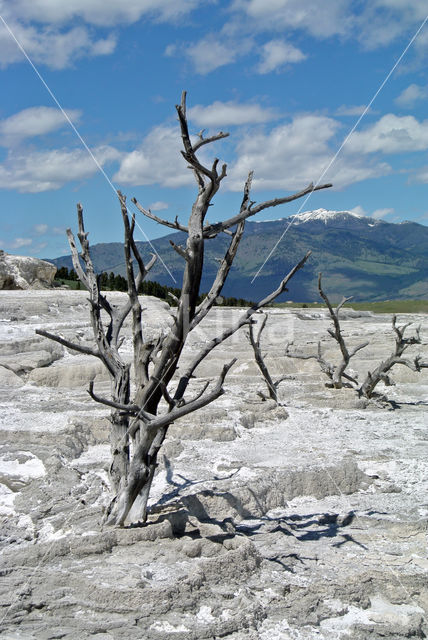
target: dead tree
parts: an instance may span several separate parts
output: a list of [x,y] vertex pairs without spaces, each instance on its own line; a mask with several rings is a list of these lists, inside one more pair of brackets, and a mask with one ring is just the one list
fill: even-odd
[[352,299],[352,297],[344,297],[334,310],[329,299],[322,288],[322,274],[319,272],[318,283],[318,289],[320,296],[326,304],[331,319],[333,323],[333,328],[328,328],[327,331],[332,338],[336,341],[340,349],[341,355],[341,360],[337,365],[329,362],[322,356],[321,343],[318,341],[318,348],[316,354],[305,355],[289,353],[287,344],[286,351],[288,357],[303,359],[314,359],[319,363],[321,370],[331,381],[327,386],[339,389],[343,387],[343,378],[347,380],[351,385],[358,385],[357,379],[348,374],[346,370],[352,357],[359,351],[367,346],[370,343],[366,342],[361,344],[349,351],[343,336],[339,320],[339,314],[341,309],[345,303]]
[[404,358],[403,353],[411,346],[417,344],[421,344],[420,331],[420,327],[415,328],[415,335],[408,337],[404,336],[406,330],[412,323],[408,323],[400,327],[396,325],[397,320],[396,315],[393,315],[392,322],[392,327],[395,334],[395,347],[393,352],[386,360],[381,362],[373,372],[368,372],[367,376],[359,390],[359,394],[367,398],[371,398],[378,383],[382,381],[388,386],[394,384],[387,373],[396,365],[402,365],[407,367],[413,371],[419,372],[424,368],[428,368],[428,362],[424,362],[419,354],[412,359]]
[[[267,316],[264,315],[259,328],[257,335],[255,335],[254,328],[254,323],[250,322],[247,336],[253,349],[255,361],[262,375],[268,390],[268,397],[278,403],[278,387],[281,382],[285,380],[289,376],[283,376],[277,380],[273,381],[264,359],[264,356],[261,349],[260,342],[261,335],[266,325],[267,320]],[[268,399],[263,392],[259,391],[258,395],[264,400]]]
[[[211,166],[204,165],[197,156],[197,150],[229,135],[222,132],[207,138],[192,139],[189,133],[186,112],[186,92],[177,108],[183,146],[181,153],[195,177],[197,192],[187,225],[162,219],[145,209],[133,198],[134,205],[146,216],[165,226],[184,232],[186,239],[185,246],[171,243],[173,248],[183,259],[184,268],[181,293],[172,326],[168,332],[154,341],[145,341],[142,330],[143,312],[138,295],[139,284],[147,274],[155,259],[145,266],[134,240],[134,216],[130,217],[124,196],[118,192],[125,233],[124,249],[128,289],[126,301],[121,309],[114,308],[102,293],[90,258],[89,245],[84,227],[82,208],[78,205],[79,238],[84,266],[81,266],[73,234],[68,232],[74,267],[80,280],[89,292],[90,311],[95,344],[93,348],[84,347],[43,331],[38,332],[68,347],[99,358],[108,370],[111,380],[111,398],[100,397],[91,385],[88,391],[94,400],[113,409],[111,435],[112,461],[110,473],[114,495],[106,514],[106,523],[123,526],[135,499],[139,497],[139,519],[146,520],[148,498],[157,463],[157,456],[170,426],[175,420],[206,406],[224,393],[223,382],[235,359],[224,365],[215,382],[208,382],[198,394],[191,396],[187,387],[197,367],[211,351],[243,326],[249,324],[252,314],[273,300],[285,290],[288,282],[307,260],[309,253],[284,277],[275,290],[241,314],[233,326],[211,340],[197,353],[177,381],[173,381],[187,337],[209,312],[220,293],[227,277],[244,231],[246,219],[263,210],[290,202],[311,192],[331,186],[327,184],[315,186],[311,184],[301,192],[256,204],[250,197],[252,173],[247,178],[239,211],[227,220],[213,224],[206,223],[206,216],[213,199],[226,175],[226,164],[219,168],[219,160],[215,158]],[[229,235],[230,241],[206,298],[198,305],[204,258],[205,242],[223,232]],[[120,334],[125,320],[132,311],[133,353],[135,376],[132,398],[130,379],[130,364],[125,362],[120,352],[121,342]],[[103,323],[102,311],[107,314],[108,324]],[[134,261],[137,266],[137,276],[134,270]]]

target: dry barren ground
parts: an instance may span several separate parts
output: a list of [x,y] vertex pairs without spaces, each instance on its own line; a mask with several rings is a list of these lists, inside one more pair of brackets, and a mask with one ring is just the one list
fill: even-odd
[[[206,409],[172,426],[154,484],[150,522],[146,527],[101,528],[103,509],[108,502],[108,411],[92,402],[86,392],[88,381],[94,379],[96,391],[108,393],[108,381],[99,364],[34,335],[37,327],[90,340],[85,292],[74,291],[0,292],[0,509],[1,525],[0,637],[12,640],[82,639],[191,640],[223,638],[238,640],[427,638],[428,564],[426,556],[428,370],[418,375],[403,367],[393,370],[397,386],[382,389],[396,408],[363,403],[352,390],[328,391],[314,360],[293,360],[282,357],[286,341],[310,354],[320,338],[329,356],[335,355],[326,333],[329,322],[323,312],[312,310],[271,310],[263,344],[272,373],[288,377],[280,386],[281,407],[261,400],[256,392],[263,387],[243,332],[218,349],[198,371],[195,388],[214,376],[231,356],[239,357],[226,382],[227,393]],[[359,353],[353,368],[361,377],[381,358],[389,354],[393,344],[390,316],[346,312],[342,326],[351,345],[368,338],[371,345]],[[188,354],[237,315],[239,310],[217,308],[187,346]],[[166,329],[171,319],[167,305],[153,298],[144,299],[147,336]],[[415,315],[406,319],[421,325],[427,343],[428,317]],[[428,357],[427,344],[414,349]],[[130,338],[122,348],[130,353]],[[124,294],[114,293],[113,302]]]

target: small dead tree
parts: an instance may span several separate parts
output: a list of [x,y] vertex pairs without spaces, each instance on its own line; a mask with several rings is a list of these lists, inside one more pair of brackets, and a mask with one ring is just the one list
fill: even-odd
[[357,379],[348,374],[346,370],[352,357],[359,351],[367,346],[370,343],[366,342],[361,344],[349,351],[344,339],[339,319],[339,314],[341,309],[345,303],[352,299],[352,297],[344,297],[334,310],[328,297],[322,288],[322,274],[319,272],[318,283],[318,289],[320,296],[326,304],[331,319],[334,327],[326,330],[332,338],[336,341],[340,349],[341,355],[341,360],[337,365],[329,362],[323,357],[321,347],[321,342],[318,342],[317,354],[304,355],[290,353],[287,344],[286,351],[286,356],[294,358],[305,359],[314,359],[318,362],[322,372],[332,381],[325,386],[339,389],[344,387],[343,378],[348,381],[351,385],[358,385]]
[[[146,520],[149,494],[157,463],[157,457],[170,425],[176,420],[206,406],[224,393],[223,382],[236,359],[231,360],[223,366],[215,382],[208,382],[198,394],[189,395],[188,387],[197,367],[213,349],[249,322],[256,311],[271,302],[285,290],[288,282],[305,263],[309,253],[291,269],[274,291],[242,313],[231,327],[205,344],[181,374],[177,382],[173,381],[187,337],[210,311],[226,280],[244,231],[246,219],[266,209],[290,202],[311,192],[331,186],[326,184],[316,186],[312,184],[298,193],[256,204],[250,197],[252,173],[247,176],[240,210],[227,220],[213,224],[206,222],[207,212],[226,174],[226,164],[219,168],[219,160],[215,158],[211,166],[204,165],[197,156],[199,149],[229,135],[222,132],[205,139],[201,132],[196,140],[190,137],[186,113],[186,92],[182,93],[181,105],[176,106],[183,145],[182,155],[195,177],[197,192],[187,225],[162,219],[145,209],[133,198],[134,203],[141,213],[163,225],[183,232],[186,237],[186,246],[171,245],[182,258],[184,266],[182,288],[172,326],[166,334],[153,341],[145,341],[142,330],[143,312],[138,295],[139,285],[146,276],[154,262],[154,258],[145,266],[134,240],[135,217],[129,215],[125,197],[118,192],[124,227],[124,248],[128,289],[126,302],[117,310],[100,291],[100,283],[94,271],[84,224],[82,207],[78,205],[78,235],[84,267],[80,264],[79,255],[72,231],[67,232],[75,271],[89,293],[91,320],[95,343],[94,347],[87,347],[41,330],[37,332],[68,347],[100,359],[110,374],[111,384],[111,398],[100,397],[90,384],[89,393],[93,400],[111,408],[111,441],[112,459],[110,474],[114,495],[106,514],[106,523],[123,526],[135,500],[139,497],[139,519]],[[220,233],[229,234],[230,241],[206,298],[198,305],[206,241],[215,237]],[[131,398],[130,364],[124,360],[120,352],[122,342],[121,331],[128,314],[132,316],[133,354],[135,381]],[[102,311],[109,321],[104,323]]]
[[393,315],[392,322],[392,327],[395,334],[395,346],[394,350],[388,358],[380,363],[373,372],[368,372],[367,376],[359,390],[359,394],[368,398],[372,397],[376,386],[382,381],[385,385],[390,386],[394,384],[389,375],[389,371],[396,365],[402,365],[407,367],[413,371],[419,372],[424,368],[428,368],[428,362],[424,362],[419,354],[412,359],[404,358],[403,354],[411,345],[421,344],[420,331],[420,327],[416,327],[414,336],[405,337],[405,332],[411,323],[407,323],[401,327],[397,326],[397,320],[396,315]]
[[[281,382],[285,380],[289,376],[283,376],[274,382],[264,360],[265,356],[262,352],[260,344],[261,335],[266,325],[267,320],[267,316],[263,315],[257,335],[255,333],[255,323],[250,322],[247,336],[253,349],[255,361],[262,375],[268,390],[268,397],[278,403],[278,387]],[[263,392],[258,391],[258,395],[264,400],[268,399]]]

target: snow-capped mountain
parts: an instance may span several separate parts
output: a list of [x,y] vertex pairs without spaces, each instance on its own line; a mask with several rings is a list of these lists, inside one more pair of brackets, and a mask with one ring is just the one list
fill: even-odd
[[372,225],[378,222],[377,220],[349,211],[334,211],[321,208],[311,211],[302,212],[291,216],[288,218],[293,221],[293,224],[301,224],[309,222],[322,222],[326,224],[333,222],[345,222],[355,220],[366,222],[368,224]]
[[[302,257],[308,250],[312,251],[311,258],[290,284],[289,299],[304,301],[318,300],[317,275],[322,270],[326,291],[337,297],[352,296],[357,300],[368,300],[406,298],[428,298],[428,226],[410,222],[395,224],[347,211],[333,211],[318,209],[281,219],[257,222],[249,219],[225,288],[223,295],[256,300],[266,295]],[[124,274],[123,245],[119,243],[92,245],[92,257],[96,270]],[[204,259],[204,272],[201,291],[208,291],[218,268],[218,257],[224,255],[230,239],[224,234],[219,234],[214,240],[207,243]],[[152,241],[177,282],[181,282],[183,264],[181,257],[171,249],[170,239],[179,245],[183,240],[183,235],[179,232]],[[150,273],[152,278],[163,284],[171,285],[171,278],[159,260]],[[58,266],[73,267],[69,255],[52,260]],[[139,242],[144,257],[148,257],[153,248],[147,243]],[[254,276],[274,246],[275,250],[255,280]]]

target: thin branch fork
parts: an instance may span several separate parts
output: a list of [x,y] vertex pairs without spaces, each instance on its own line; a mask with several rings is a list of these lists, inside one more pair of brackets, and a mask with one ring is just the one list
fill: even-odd
[[[242,220],[254,215],[265,209],[281,205],[295,200],[315,191],[331,187],[331,183],[314,186],[312,182],[310,185],[301,191],[282,198],[277,198],[263,202],[254,206],[254,203],[250,202],[243,208],[241,204],[241,209],[239,213],[225,221],[205,226],[204,229],[204,237],[211,237],[233,226],[234,226]],[[247,180],[251,185],[252,171]]]
[[222,343],[242,327],[251,321],[251,316],[261,308],[266,306],[286,290],[286,286],[296,272],[302,268],[312,253],[309,250],[304,257],[297,263],[283,279],[276,290],[267,295],[264,299],[255,304],[240,316],[234,325],[215,338],[208,342],[205,346],[193,360],[181,377],[175,393],[175,398],[182,397],[194,372],[197,367],[215,347]]
[[[201,392],[191,400],[182,404],[177,404],[177,398],[174,397],[175,403],[174,408],[166,413],[159,416],[151,416],[150,421],[146,424],[146,428],[153,432],[170,425],[178,419],[186,415],[206,406],[219,397],[224,394],[223,384],[227,374],[231,368],[235,363],[237,359],[233,358],[230,362],[224,365],[214,388],[210,392],[203,395],[207,388],[209,383],[205,385],[201,395]],[[128,429],[128,433],[132,438],[139,428],[138,422],[136,420]]]
[[[260,345],[261,335],[265,327],[267,320],[267,316],[264,314],[257,335],[254,332],[254,318],[249,324],[249,331],[247,335],[253,349],[255,360],[263,377],[268,389],[269,397],[277,403],[278,401],[278,387],[283,378],[274,383],[271,377],[269,371],[264,360]],[[264,396],[260,391],[259,393],[264,399]]]
[[188,251],[181,246],[180,245],[176,245],[172,240],[169,240],[170,244],[172,247],[184,260],[189,261],[190,257]]
[[[289,351],[289,345],[287,345],[285,352],[285,356],[291,358],[305,360],[313,359],[317,361],[322,372],[332,381],[335,371],[335,366],[327,361],[322,354],[321,343],[319,340],[316,354],[303,354],[293,353]],[[342,371],[341,376],[356,386],[359,382],[347,373],[346,371]],[[326,383],[326,386],[330,387],[334,387],[333,381],[332,383]],[[365,343],[361,348],[366,345]]]
[[[342,360],[337,366],[329,365],[329,373],[326,374],[332,379],[333,386],[340,389],[342,385],[342,376],[356,384],[356,380],[348,374],[344,375],[351,358],[359,351],[367,346],[368,342],[362,343],[349,352],[343,336],[339,320],[339,313],[344,304],[349,301],[353,297],[344,297],[334,310],[327,295],[325,293],[322,287],[322,273],[319,273],[318,282],[318,286],[319,294],[326,304],[331,319],[333,323],[334,330],[330,329],[327,330],[329,334],[338,344],[342,355]],[[321,363],[321,357],[319,353],[318,361]]]
[[217,184],[217,189],[221,181],[226,175],[226,165],[222,166],[221,175],[218,174],[217,169],[218,159],[215,160],[210,170],[200,163],[196,156],[196,151],[205,144],[227,137],[228,134],[221,132],[215,136],[205,140],[201,138],[193,147],[190,137],[187,120],[186,109],[186,92],[183,90],[180,105],[176,105],[177,114],[179,119],[184,150],[181,151],[182,156],[189,164],[196,174],[197,181],[201,190],[203,187],[203,181],[202,176],[206,176],[211,181],[212,185]]
[[394,352],[385,360],[381,362],[372,373],[369,371],[365,380],[359,390],[359,394],[371,398],[378,383],[382,381],[388,385],[393,384],[387,373],[396,365],[403,365],[415,372],[419,372],[424,368],[428,368],[428,362],[421,362],[421,356],[417,355],[412,359],[401,357],[410,345],[421,344],[420,331],[420,327],[416,327],[414,336],[405,337],[404,333],[411,323],[407,323],[401,327],[397,326],[397,318],[395,313],[392,318],[392,329],[396,335]]
[[218,269],[216,276],[210,290],[205,298],[196,310],[195,315],[190,326],[190,330],[193,330],[207,314],[212,307],[216,299],[220,294],[229,272],[236,254],[244,232],[245,225],[245,221],[242,221],[238,226],[232,237],[231,241]]
[[174,223],[153,214],[150,209],[146,209],[138,202],[136,198],[132,198],[132,201],[141,213],[147,217],[160,224],[164,226],[187,233],[188,229],[186,226],[182,225],[178,222],[178,218],[176,217]]
[[91,355],[100,358],[101,356],[99,351],[94,349],[77,344],[63,338],[57,335],[41,329],[36,329],[35,333],[41,336],[45,337],[54,341],[64,346],[69,349],[82,353],[86,355]]
[[98,403],[117,409],[126,414],[133,415],[138,414],[139,408],[136,404],[124,404],[107,399],[97,395],[94,391],[94,382],[90,380],[88,391],[87,391],[91,398]]
[[209,404],[214,400],[224,393],[223,385],[226,375],[235,363],[237,359],[233,358],[230,362],[224,365],[215,385],[211,392],[201,396],[199,395],[195,398],[182,406],[176,407],[170,412],[154,419],[149,427],[157,429],[161,428],[190,413]]

